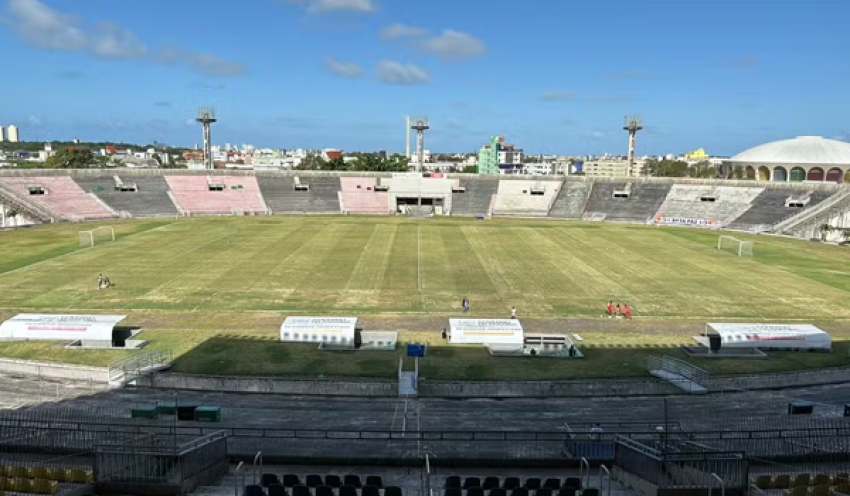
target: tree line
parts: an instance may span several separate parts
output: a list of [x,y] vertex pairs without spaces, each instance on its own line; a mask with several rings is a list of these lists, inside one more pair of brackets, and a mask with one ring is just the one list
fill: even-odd
[[405,156],[397,154],[386,156],[373,153],[356,153],[351,161],[345,161],[343,157],[336,157],[326,161],[321,155],[311,154],[304,158],[295,169],[299,170],[344,171],[400,172],[405,172],[409,171],[410,160]]

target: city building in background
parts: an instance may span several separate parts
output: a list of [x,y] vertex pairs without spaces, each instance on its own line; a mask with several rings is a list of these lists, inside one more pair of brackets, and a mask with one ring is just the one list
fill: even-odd
[[485,144],[480,150],[478,155],[477,170],[478,174],[500,174],[499,161],[499,152],[500,144],[503,138],[497,136],[493,136],[488,144]]
[[0,143],[4,142],[6,139],[6,135],[5,128],[1,126],[0,127]]
[[8,142],[15,143],[19,142],[20,138],[19,134],[18,127],[14,125],[10,125],[7,129],[7,134],[6,138]]

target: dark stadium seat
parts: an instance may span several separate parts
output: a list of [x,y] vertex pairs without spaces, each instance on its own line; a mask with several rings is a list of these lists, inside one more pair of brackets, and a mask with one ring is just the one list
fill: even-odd
[[467,490],[473,487],[480,487],[481,483],[480,478],[476,477],[467,477],[464,481],[463,486],[463,490]]
[[342,486],[342,479],[337,475],[325,475],[325,485],[329,486],[333,488],[338,488]]
[[541,485],[541,481],[540,478],[532,477],[527,479],[524,485],[524,487],[530,490],[535,490],[540,489]]
[[308,487],[300,484],[292,487],[292,496],[312,496],[312,493]]
[[351,485],[346,484],[341,487],[339,491],[339,496],[357,496],[357,488]]
[[283,485],[286,487],[293,487],[298,485],[301,483],[298,475],[294,474],[284,474],[283,479]]
[[564,483],[565,488],[566,487],[571,487],[577,489],[575,490],[580,490],[582,485],[581,480],[580,478],[576,477],[567,477]]
[[514,489],[511,491],[511,496],[529,496],[529,491],[527,488],[523,487],[519,487]]
[[461,478],[458,476],[448,476],[445,481],[445,488],[460,488],[461,486]]
[[268,486],[268,496],[289,496],[284,485],[280,484],[272,484]]
[[582,496],[599,496],[599,490],[596,488],[587,488],[582,491]]
[[362,487],[361,479],[360,479],[359,475],[353,474],[349,474],[344,476],[344,485],[352,486],[358,489]]
[[280,482],[280,481],[277,475],[272,473],[264,473],[261,477],[261,486],[265,487],[269,487],[271,484],[275,484]]
[[507,490],[511,490],[521,487],[521,480],[517,477],[508,477],[504,479],[503,488]]
[[321,485],[316,487],[316,496],[335,496],[333,488],[329,486],[325,485]]
[[474,486],[467,489],[466,494],[466,496],[484,496],[484,491],[482,487],[478,486]]
[[444,492],[444,496],[463,496],[463,492],[460,487],[447,487]]
[[535,496],[552,496],[553,494],[552,490],[553,489],[544,487],[539,489],[535,492]]
[[307,487],[314,488],[324,484],[322,476],[314,474],[306,475],[305,484]]
[[562,486],[558,492],[558,496],[576,496],[576,488],[569,486]]
[[496,487],[496,488],[491,489],[488,496],[507,496],[507,490],[503,488]]
[[361,492],[361,496],[380,496],[380,491],[378,487],[370,485],[366,485],[362,488]]
[[262,486],[258,485],[245,485],[244,496],[266,496]]
[[500,487],[500,482],[498,477],[492,476],[488,476],[483,480],[482,488],[486,490],[491,490],[491,489]]
[[366,477],[365,485],[368,486],[374,486],[380,489],[383,489],[383,485],[382,478],[378,476],[371,475]]
[[544,484],[543,485],[544,488],[548,488],[553,490],[557,490],[561,488],[561,480],[558,478],[547,478]]
[[403,493],[401,488],[397,486],[387,486],[384,492],[384,496],[403,496]]

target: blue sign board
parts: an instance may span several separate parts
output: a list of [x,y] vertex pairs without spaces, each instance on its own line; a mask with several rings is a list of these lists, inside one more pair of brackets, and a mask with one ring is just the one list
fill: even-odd
[[425,345],[421,344],[407,344],[407,357],[425,357]]

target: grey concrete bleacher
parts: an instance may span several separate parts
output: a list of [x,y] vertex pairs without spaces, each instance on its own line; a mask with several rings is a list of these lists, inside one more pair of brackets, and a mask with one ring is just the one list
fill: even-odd
[[257,176],[259,186],[268,208],[274,213],[340,213],[339,194],[341,186],[339,177],[301,177],[298,182],[302,185],[308,185],[309,189],[295,191],[295,177],[273,177]]
[[[585,210],[588,214],[595,213],[604,214],[607,221],[633,222],[644,223],[657,212],[670,190],[671,185],[664,183],[637,183],[624,181],[622,182],[595,182],[588,198]],[[625,198],[614,198],[614,191],[628,191],[629,195]]]
[[459,193],[456,192],[452,194],[452,215],[469,216],[483,216],[488,215],[493,194],[497,192],[499,183],[499,179],[461,179],[459,182],[460,187],[465,188],[465,193]]
[[565,181],[548,215],[552,217],[574,219],[580,219],[584,211],[593,183],[585,181]]
[[120,178],[125,185],[137,184],[137,191],[122,191],[116,190],[116,182],[113,175],[104,175],[100,176],[82,177],[74,177],[73,179],[86,193],[93,193],[111,208],[119,212],[128,212],[134,217],[173,216],[179,213],[168,194],[169,188],[164,178],[160,176],[137,176]]
[[[768,188],[757,196],[749,209],[728,225],[733,229],[752,229],[758,226],[771,226],[791,216],[817,205],[834,194],[836,192],[829,190],[816,190],[809,193],[798,190],[779,188]],[[790,198],[798,198],[808,196],[809,200],[805,207],[786,207],[786,201]]]

